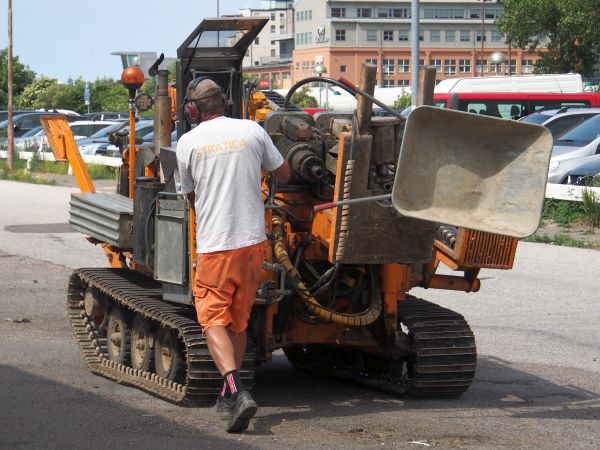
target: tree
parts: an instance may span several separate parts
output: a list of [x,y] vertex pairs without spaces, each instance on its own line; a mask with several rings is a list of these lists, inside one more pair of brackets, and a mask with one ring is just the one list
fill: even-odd
[[[35,73],[26,66],[19,62],[19,58],[17,56],[13,56],[13,94],[16,102],[17,97],[22,93],[25,87],[35,79]],[[8,53],[7,49],[0,50],[0,109],[3,110],[7,108],[8,98],[7,93],[8,79]]]
[[546,47],[548,51],[542,51],[536,66],[537,73],[555,73],[578,72],[586,76],[591,76],[597,59],[596,51],[600,46],[600,29],[598,25],[600,18],[600,0],[503,0],[504,12],[498,23],[499,30],[507,37],[507,41],[513,46],[534,51],[541,47]]
[[315,97],[308,94],[308,89],[305,88],[300,91],[296,91],[291,98],[291,102],[295,104],[301,108],[313,108],[318,106],[318,102]]
[[17,108],[22,109],[38,109],[43,108],[48,109],[50,108],[48,99],[49,97],[57,94],[60,89],[58,86],[58,80],[46,77],[42,77],[34,80],[24,88],[22,93],[15,103]]
[[411,94],[403,90],[401,94],[394,103],[393,107],[396,109],[402,109],[406,108],[412,104],[412,99]]

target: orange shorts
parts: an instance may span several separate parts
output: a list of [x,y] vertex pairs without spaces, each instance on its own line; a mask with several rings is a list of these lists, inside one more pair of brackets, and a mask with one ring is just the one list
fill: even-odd
[[231,250],[197,254],[197,265],[194,286],[195,308],[197,313],[198,321],[204,330],[214,326],[224,326],[236,333],[240,333],[246,330],[247,325],[259,283],[264,279],[263,263],[265,259],[265,247],[269,241],[265,241],[247,247]]

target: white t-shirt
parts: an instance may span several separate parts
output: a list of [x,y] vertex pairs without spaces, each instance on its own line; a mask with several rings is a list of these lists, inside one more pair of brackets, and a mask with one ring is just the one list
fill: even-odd
[[181,184],[182,193],[195,192],[195,208],[197,219],[197,253],[205,253],[242,248],[265,241],[264,208],[262,197],[260,168],[272,171],[283,165],[283,158],[267,134],[260,125],[253,121],[228,118],[222,116],[202,123],[181,137],[177,144],[176,152]]

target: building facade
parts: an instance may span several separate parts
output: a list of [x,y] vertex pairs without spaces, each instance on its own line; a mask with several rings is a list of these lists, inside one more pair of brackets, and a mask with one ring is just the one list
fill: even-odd
[[[382,86],[406,86],[410,84],[411,60],[411,1],[349,0],[299,0],[295,3],[294,48],[292,63],[292,78],[293,82],[314,75],[314,65],[321,64],[327,68],[328,76],[335,78],[342,76],[358,84],[362,62],[370,62],[378,65],[378,84]],[[419,12],[420,26],[420,65],[435,66],[438,72],[437,80],[454,77],[488,76],[496,74],[531,74],[537,58],[536,54],[508,47],[495,24],[503,10],[501,4],[485,0],[421,0]],[[507,62],[495,65],[490,56],[495,52],[502,52]]]
[[294,19],[293,2],[288,0],[262,0],[260,9],[243,9],[238,12],[242,17],[262,17],[269,18],[269,21],[250,46],[243,60],[242,66],[245,73],[256,76],[260,80],[269,80],[273,88],[289,88],[292,83],[291,68],[292,54],[294,43]]

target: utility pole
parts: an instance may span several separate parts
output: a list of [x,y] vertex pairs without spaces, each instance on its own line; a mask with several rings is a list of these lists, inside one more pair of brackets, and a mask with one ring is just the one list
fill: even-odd
[[8,63],[7,86],[7,96],[8,94],[7,109],[8,113],[7,118],[7,165],[10,172],[14,167],[13,160],[14,162],[14,139],[13,116],[13,69],[12,40],[12,0],[8,0]]
[[482,19],[481,26],[481,60],[481,77],[485,76],[484,75],[483,59],[484,57],[484,49],[485,27],[485,0],[481,0],[481,21]]
[[412,40],[411,55],[411,105],[416,106],[418,97],[419,85],[419,63],[420,43],[419,39],[420,35],[419,26],[419,0],[411,0],[411,36]]

